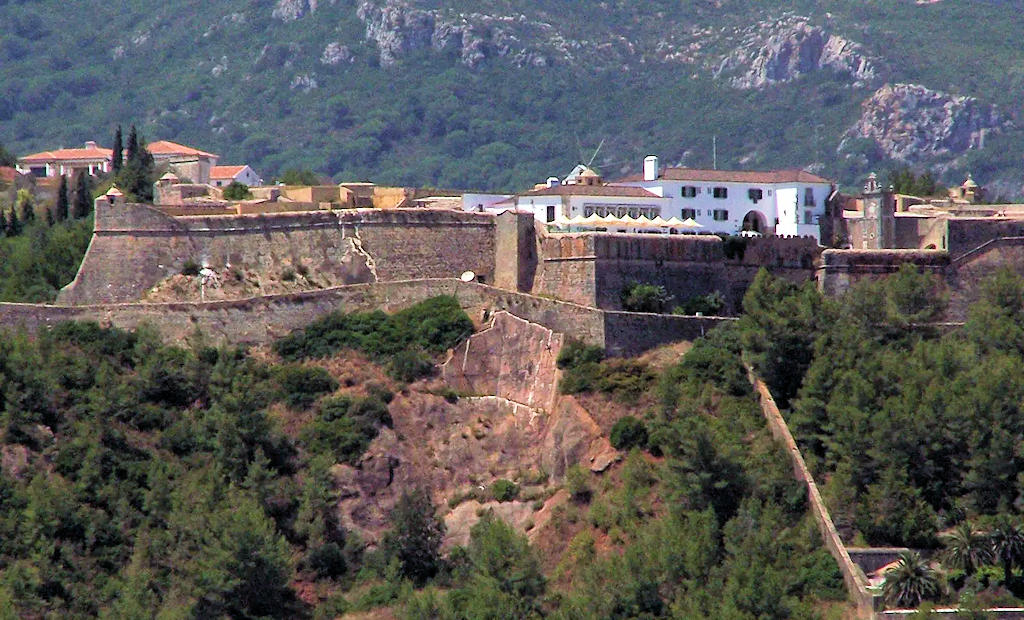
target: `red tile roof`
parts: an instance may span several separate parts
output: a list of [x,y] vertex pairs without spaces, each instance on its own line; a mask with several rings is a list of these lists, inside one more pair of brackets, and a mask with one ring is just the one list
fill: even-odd
[[[781,183],[819,183],[828,184],[832,182],[827,179],[801,170],[754,171],[730,170],[714,170],[683,168],[665,168],[659,176],[659,180],[719,182],[758,183],[766,184]],[[617,182],[641,182],[645,179],[642,174],[637,174],[618,180]]]
[[215,179],[233,179],[246,168],[245,164],[240,166],[215,166],[211,167],[210,178]]
[[106,160],[112,158],[112,150],[99,147],[95,148],[65,149],[60,149],[32,154],[19,159],[20,162],[29,163],[41,163],[65,161]]
[[553,196],[558,195],[567,196],[601,196],[647,198],[663,198],[643,188],[603,185],[559,185],[553,187],[534,190],[520,194],[524,196]]
[[147,144],[147,150],[154,155],[166,155],[170,156],[179,155],[184,155],[208,157],[218,157],[217,155],[169,141],[162,140]]
[[0,181],[8,184],[13,183],[19,175],[16,169],[9,167],[0,167]]

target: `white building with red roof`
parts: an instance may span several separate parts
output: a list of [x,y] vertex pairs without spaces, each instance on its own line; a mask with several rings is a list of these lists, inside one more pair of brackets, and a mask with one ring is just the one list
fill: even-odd
[[532,212],[536,220],[548,224],[559,224],[571,219],[597,215],[601,217],[616,218],[630,217],[634,218],[645,217],[652,219],[664,214],[671,201],[643,188],[636,187],[604,185],[599,175],[588,169],[575,176],[569,184],[552,177],[543,185],[514,197],[516,210]]
[[72,175],[82,172],[92,175],[109,172],[112,161],[112,150],[98,146],[96,142],[90,141],[85,143],[84,148],[60,149],[32,154],[18,159],[16,169],[23,174],[29,174],[36,177],[50,177],[64,175]]
[[210,184],[216,187],[225,187],[229,185],[233,182],[241,183],[250,187],[262,185],[264,180],[248,165],[241,165],[239,166],[212,166],[210,174]]
[[819,222],[826,216],[826,207],[833,185],[828,179],[800,170],[750,171],[709,170],[672,167],[660,168],[657,156],[648,156],[644,162],[644,173],[615,181],[614,186],[643,189],[663,198],[668,202],[664,217],[691,218],[701,225],[701,232],[734,234],[742,232],[791,236],[812,236],[820,240]]
[[179,176],[194,183],[205,184],[211,183],[211,171],[217,164],[219,159],[218,155],[169,141],[163,140],[147,144],[147,149],[154,158],[154,162],[158,165],[166,163],[169,169]]

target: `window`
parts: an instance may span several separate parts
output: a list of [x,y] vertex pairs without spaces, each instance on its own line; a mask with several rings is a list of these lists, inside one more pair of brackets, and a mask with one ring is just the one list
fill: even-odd
[[696,218],[696,211],[693,209],[687,209],[685,208],[681,210],[681,219]]
[[715,209],[713,212],[713,219],[716,221],[726,221],[728,218],[728,211],[724,209]]
[[726,187],[714,187],[713,190],[713,197],[719,199],[724,199],[728,197],[728,191]]
[[681,189],[681,196],[685,198],[692,198],[696,196],[698,192],[697,190],[698,188],[694,186],[683,186]]
[[548,205],[546,213],[546,222],[553,222],[555,219],[555,213],[556,213],[554,205]]
[[763,190],[759,188],[749,188],[748,191],[748,197],[752,202],[756,204],[759,200],[763,199]]
[[804,197],[804,206],[809,206],[811,207],[816,206],[815,200],[812,188],[805,188]]
[[813,212],[807,209],[804,213],[804,224],[813,224]]

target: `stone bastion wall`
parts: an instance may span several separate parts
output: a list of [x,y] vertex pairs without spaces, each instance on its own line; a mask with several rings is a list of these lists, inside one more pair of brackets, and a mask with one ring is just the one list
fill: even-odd
[[813,239],[770,237],[743,240],[739,246],[728,246],[720,237],[709,235],[670,235],[570,233],[549,235],[541,239],[540,261],[535,292],[586,305],[615,310],[621,309],[621,292],[632,282],[662,285],[678,304],[694,297],[719,292],[725,297],[727,313],[738,312],[744,294],[760,268],[765,267],[777,275],[800,283],[814,278],[814,267],[821,250]]
[[[158,282],[181,272],[188,260],[220,270],[229,267],[267,271],[304,266],[328,282],[339,285],[383,281],[457,277],[465,271],[473,271],[489,284],[503,269],[496,267],[496,242],[503,229],[498,223],[502,216],[434,210],[352,210],[285,213],[172,217],[152,207],[134,204],[111,206],[100,203],[97,207],[94,235],[76,278],[61,293],[56,303],[70,305],[137,301]],[[519,231],[514,225],[508,228],[513,235]],[[506,214],[511,224],[518,216]]]
[[716,326],[733,319],[714,317],[691,317],[607,311],[506,290],[474,282],[467,283],[456,279],[424,279],[350,285],[315,291],[229,301],[174,303],[109,303],[66,306],[0,303],[0,327],[35,332],[66,320],[89,320],[129,330],[147,324],[159,331],[165,340],[182,343],[198,331],[215,342],[239,344],[268,343],[334,310],[361,311],[376,309],[395,311],[436,295],[453,295],[476,322],[485,321],[496,312],[504,310],[518,317],[595,346],[602,346],[609,355],[630,356],[669,342],[695,339]]

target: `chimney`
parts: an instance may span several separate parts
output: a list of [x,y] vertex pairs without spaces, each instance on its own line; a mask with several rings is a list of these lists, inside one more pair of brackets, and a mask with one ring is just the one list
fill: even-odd
[[653,155],[645,158],[644,161],[644,181],[653,181],[657,180],[659,172],[659,162],[658,157]]
[[551,176],[546,180],[546,184],[548,188],[552,188],[560,185],[560,181],[558,177]]
[[97,143],[94,141],[89,141],[85,142],[85,148],[91,150],[95,150],[97,147]]

